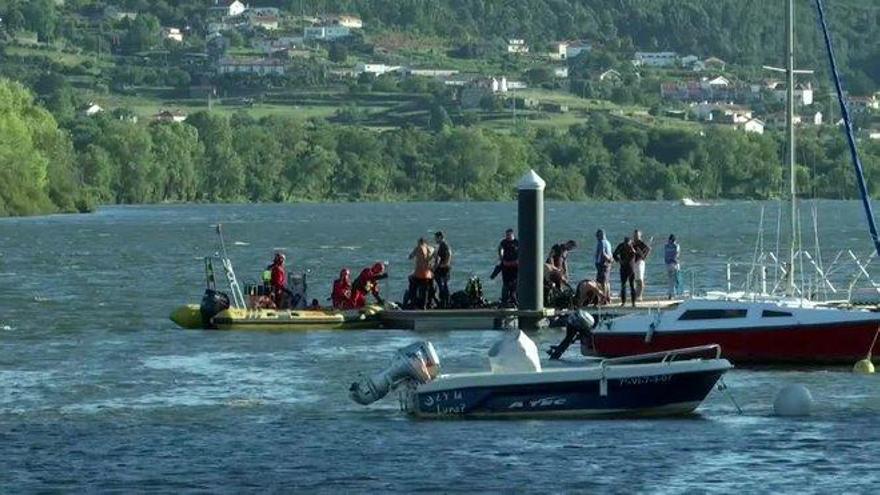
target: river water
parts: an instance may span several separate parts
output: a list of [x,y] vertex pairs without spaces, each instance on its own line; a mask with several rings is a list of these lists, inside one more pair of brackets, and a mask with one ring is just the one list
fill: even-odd
[[[0,220],[0,492],[13,493],[40,491],[287,492],[734,492],[874,492],[880,479],[876,456],[880,450],[880,376],[858,376],[843,368],[734,370],[725,379],[744,412],[740,415],[727,396],[715,390],[693,418],[669,420],[530,421],[414,421],[402,415],[391,398],[365,409],[347,399],[347,387],[359,372],[381,369],[396,349],[420,338],[434,342],[446,372],[486,367],[485,353],[498,334],[492,331],[412,333],[391,330],[350,332],[219,332],[178,330],[167,318],[173,306],[199,300],[204,281],[201,257],[217,249],[212,224],[223,222],[230,254],[242,280],[255,279],[277,248],[285,250],[294,268],[309,270],[310,297],[326,298],[331,280],[342,265],[357,269],[378,260],[389,261],[392,275],[384,290],[399,299],[408,267],[406,256],[418,237],[445,230],[455,253],[454,287],[459,289],[468,273],[482,276],[488,293],[497,297],[498,286],[487,282],[497,243],[506,227],[515,225],[515,204],[471,203],[459,204],[226,205],[106,207],[93,214]],[[682,240],[683,260],[697,286],[723,286],[723,262],[730,258],[749,259],[754,251],[761,209],[765,208],[765,246],[775,246],[777,203],[732,202],[696,209],[669,203],[548,203],[547,242],[574,238],[588,245],[572,255],[577,276],[587,276],[594,229],[604,227],[615,241],[637,226],[659,247],[670,232]],[[826,257],[847,246],[863,254],[871,249],[857,202],[819,202],[820,237]],[[773,395],[789,382],[807,384],[816,399],[814,415],[803,420],[772,417]],[[648,265],[649,285],[660,283],[659,252]],[[547,330],[535,337],[543,348],[561,338],[559,331]]]

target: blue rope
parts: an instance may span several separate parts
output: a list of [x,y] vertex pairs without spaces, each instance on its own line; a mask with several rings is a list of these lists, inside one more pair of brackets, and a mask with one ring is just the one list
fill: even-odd
[[878,233],[862,166],[853,134],[853,129],[848,107],[843,92],[842,86],[825,15],[823,0],[815,0],[831,67],[832,74],[842,115],[845,125],[846,134],[858,184],[873,243],[879,257],[880,255],[880,239]]

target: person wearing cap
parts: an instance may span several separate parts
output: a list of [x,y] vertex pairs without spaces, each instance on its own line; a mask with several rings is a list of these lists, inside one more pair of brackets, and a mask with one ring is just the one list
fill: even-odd
[[613,259],[611,244],[607,239],[603,230],[599,229],[596,233],[597,243],[594,259],[597,270],[597,274],[596,281],[603,289],[604,296],[609,299],[611,294],[610,281],[610,269]]
[[442,231],[439,231],[434,234],[437,245],[434,257],[434,279],[437,289],[439,300],[439,307],[445,309],[449,307],[450,300],[450,296],[448,284],[450,278],[452,253],[448,244]]
[[366,305],[366,295],[371,294],[375,299],[378,305],[382,305],[384,302],[380,295],[380,290],[378,281],[388,277],[388,274],[383,263],[378,262],[370,267],[364,268],[352,284],[351,289],[352,296],[351,301],[351,307],[359,309]]

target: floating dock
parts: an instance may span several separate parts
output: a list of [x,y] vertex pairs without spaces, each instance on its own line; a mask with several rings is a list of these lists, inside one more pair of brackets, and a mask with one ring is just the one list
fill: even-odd
[[[540,310],[486,308],[484,309],[460,309],[443,310],[439,309],[417,310],[385,309],[378,314],[383,329],[399,329],[420,331],[425,330],[501,330],[517,327],[521,317],[533,321],[546,321],[553,317],[565,314],[572,310],[547,308]],[[594,306],[582,308],[598,319],[607,319],[635,313],[642,313],[652,311],[665,311],[673,308],[683,301],[679,300],[649,299],[638,302],[635,306],[606,305],[598,307]]]
[[435,310],[405,310],[387,309],[382,311],[379,315],[383,328],[421,331],[436,330],[476,330],[507,329],[516,327],[520,318],[525,318],[535,320],[545,320],[556,315],[558,311],[553,309],[533,310],[486,308],[487,309]]

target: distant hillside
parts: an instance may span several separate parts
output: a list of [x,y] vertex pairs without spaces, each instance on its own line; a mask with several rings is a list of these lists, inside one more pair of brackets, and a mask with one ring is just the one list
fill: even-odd
[[[524,38],[530,44],[537,45],[568,38],[585,38],[593,41],[645,50],[670,50],[704,56],[714,55],[730,62],[757,66],[782,63],[785,0],[455,0],[439,1],[413,0],[285,0],[280,2],[265,1],[261,3],[281,5],[296,13],[303,9],[308,14],[343,12],[360,15],[372,30],[388,28],[460,39]],[[864,93],[880,87],[880,44],[875,42],[880,36],[880,3],[873,0],[836,0],[827,2],[838,54],[850,77],[849,85],[855,93]],[[818,30],[814,2],[810,0],[796,0],[798,59],[801,64],[822,69],[827,65]]]

